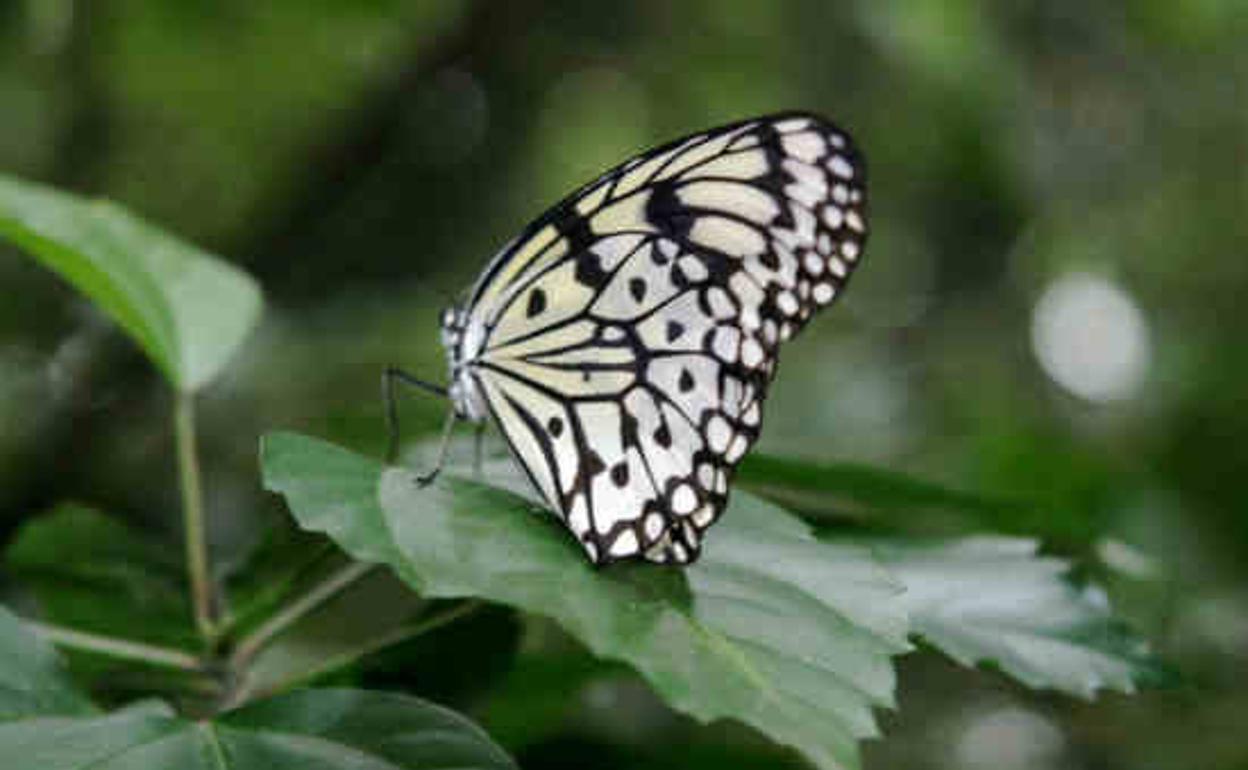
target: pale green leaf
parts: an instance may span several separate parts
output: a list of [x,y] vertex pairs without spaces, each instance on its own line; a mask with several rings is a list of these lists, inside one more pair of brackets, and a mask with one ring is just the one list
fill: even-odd
[[[88,699],[74,686],[59,656],[51,645],[4,607],[0,607],[0,722],[42,715],[71,715],[92,713],[94,708]],[[0,757],[8,756],[0,750]]]
[[561,526],[526,499],[500,489],[452,477],[422,489],[411,472],[378,464],[327,443],[291,434],[276,434],[265,439],[262,455],[266,488],[282,493],[302,526],[327,533],[359,559],[384,562],[428,598],[479,597],[553,618],[600,656],[629,662],[674,707],[704,721],[733,717],[798,750],[825,769],[858,766],[857,739],[877,734],[872,708],[893,705],[894,676],[889,657],[907,649],[897,587],[862,548],[818,542],[800,520],[757,498],[738,492],[729,511],[710,533],[700,562],[686,570],[627,563],[596,571]]
[[184,391],[194,391],[213,379],[256,324],[262,304],[259,288],[248,275],[219,259],[152,226],[112,202],[84,199],[35,184],[0,175],[0,238],[6,238],[56,272],[105,311],[136,340],[172,384]]
[[964,665],[990,663],[1030,687],[1054,689],[1089,699],[1102,687],[1132,693],[1139,684],[1159,683],[1169,675],[1144,644],[1114,619],[1104,593],[1093,587],[1078,587],[1068,579],[1069,565],[1061,559],[1037,555],[1033,540],[997,537],[975,537],[931,542],[873,541],[869,544],[893,575],[906,586],[905,598],[914,632]]

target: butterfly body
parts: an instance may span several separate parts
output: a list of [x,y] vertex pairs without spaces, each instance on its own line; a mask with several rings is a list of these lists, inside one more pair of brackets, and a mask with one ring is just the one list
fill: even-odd
[[492,417],[532,483],[596,564],[630,558],[685,565],[699,556],[703,534],[725,508],[734,469],[759,434],[766,391],[776,368],[778,348],[843,289],[865,243],[865,183],[861,159],[846,134],[815,115],[785,114],[732,124],[670,143],[621,165],[569,196],[538,219],[491,261],[463,304],[444,312],[441,331],[451,371],[449,394],[459,417],[476,421]]

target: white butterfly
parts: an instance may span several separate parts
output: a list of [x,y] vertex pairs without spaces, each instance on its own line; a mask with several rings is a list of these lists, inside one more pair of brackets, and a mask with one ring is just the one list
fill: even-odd
[[445,391],[389,369],[385,386],[394,378],[446,393],[453,402],[446,435],[456,420],[494,420],[530,481],[596,564],[638,556],[654,562],[688,564],[698,557],[704,532],[725,509],[734,469],[758,436],[763,404],[781,343],[794,335],[818,308],[837,298],[861,256],[866,233],[864,163],[846,133],[817,116],[789,113],[735,123],[681,139],[634,158],[569,196],[534,222],[490,262],[464,303],[443,313],[442,334],[452,380]]

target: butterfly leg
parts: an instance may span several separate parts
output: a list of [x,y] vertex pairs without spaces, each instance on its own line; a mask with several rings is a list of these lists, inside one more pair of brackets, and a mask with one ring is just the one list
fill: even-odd
[[397,458],[400,440],[397,403],[393,386],[395,382],[445,397],[448,395],[446,388],[421,380],[395,367],[387,367],[382,375],[381,384],[382,397],[385,408],[388,442],[385,460],[387,464],[393,464]]
[[444,466],[453,429],[458,419],[456,412],[452,407],[448,412],[444,425],[437,455],[433,468],[429,471],[417,477],[418,486],[423,487],[433,482],[439,474]]

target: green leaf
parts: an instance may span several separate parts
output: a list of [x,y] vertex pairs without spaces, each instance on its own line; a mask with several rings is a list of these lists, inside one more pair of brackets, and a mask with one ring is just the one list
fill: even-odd
[[123,629],[134,640],[173,646],[192,646],[199,642],[186,596],[184,573],[178,549],[149,539],[119,520],[84,506],[66,504],[25,524],[5,553],[6,570],[33,594],[44,619],[84,631],[112,635]]
[[[0,723],[34,716],[91,714],[94,710],[92,704],[73,684],[60,658],[50,645],[5,608],[0,607]],[[0,750],[0,757],[14,756]]]
[[1145,644],[1114,619],[1104,593],[1093,587],[1080,588],[1068,580],[1069,564],[1057,558],[1038,556],[1034,541],[1013,538],[976,537],[923,543],[873,540],[869,545],[906,588],[905,599],[910,611],[912,628],[919,636],[966,666],[989,662],[1030,687],[1053,689],[1091,699],[1099,688],[1108,688],[1130,693],[1139,685],[1164,683],[1170,676],[1163,665],[1150,654]]
[[404,695],[352,690],[308,690],[255,704],[212,721],[188,721],[151,707],[125,710],[96,718],[38,718],[0,725],[0,756],[6,757],[6,770],[241,770],[270,770],[274,768],[300,768],[304,770],[414,770],[452,767],[467,770],[512,770],[516,766],[482,730],[462,716],[428,702]]
[[893,704],[894,674],[889,657],[906,650],[906,624],[895,585],[865,551],[855,546],[820,543],[802,522],[768,503],[741,493],[709,538],[700,562],[682,570],[627,563],[595,571],[560,525],[528,501],[509,492],[452,477],[422,489],[409,471],[382,466],[331,444],[291,434],[273,434],[263,442],[262,459],[266,488],[283,494],[302,526],[327,533],[358,559],[385,562],[428,598],[479,597],[553,618],[600,656],[629,662],[674,707],[704,721],[734,717],[799,750],[825,769],[858,766],[856,739],[877,734],[872,708]]
[[255,282],[242,271],[148,224],[112,202],[84,199],[0,174],[0,237],[9,239],[88,296],[136,340],[172,384],[186,392],[195,391],[213,379],[255,325],[261,309],[261,294]]

